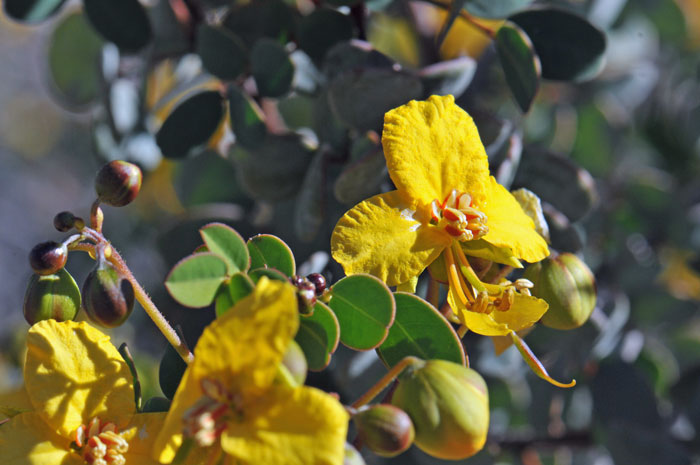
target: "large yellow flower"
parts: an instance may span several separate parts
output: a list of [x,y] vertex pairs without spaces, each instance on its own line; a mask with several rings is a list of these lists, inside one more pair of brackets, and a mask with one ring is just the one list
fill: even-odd
[[105,334],[83,322],[68,321],[60,323],[53,320],[46,320],[33,325],[27,336],[27,355],[24,372],[26,393],[32,409],[15,415],[0,426],[0,456],[4,465],[44,465],[49,464],[72,465],[94,464],[129,465],[156,464],[150,457],[150,450],[156,435],[165,417],[165,413],[136,414],[131,374],[125,362]]
[[251,465],[342,465],[349,416],[338,400],[322,391],[304,386],[293,388],[275,381],[284,354],[298,327],[297,299],[291,285],[262,278],[253,292],[205,329],[194,351],[194,361],[187,369],[175,396],[164,427],[155,444],[154,455],[163,463],[170,463],[187,437],[198,446],[191,454],[206,455],[213,464],[222,456],[224,464]]
[[382,141],[388,169],[396,190],[371,197],[352,208],[337,223],[331,239],[332,256],[343,266],[347,274],[371,273],[390,285],[402,285],[414,279],[429,265],[440,258],[449,286],[449,300],[460,321],[473,331],[490,336],[503,335],[529,327],[548,309],[545,301],[529,296],[522,283],[491,285],[481,283],[471,268],[466,254],[520,267],[520,259],[530,262],[539,261],[549,254],[546,242],[535,230],[534,223],[524,212],[514,197],[490,175],[487,156],[472,118],[455,104],[452,96],[434,96],[425,101],[414,101],[386,113]]

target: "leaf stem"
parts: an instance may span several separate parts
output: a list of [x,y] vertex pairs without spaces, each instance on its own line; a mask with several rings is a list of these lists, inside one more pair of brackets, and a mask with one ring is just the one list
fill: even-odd
[[353,403],[351,407],[356,409],[367,404],[371,401],[385,388],[406,368],[410,365],[418,363],[422,363],[422,360],[413,356],[408,356],[404,358],[393,367],[374,385],[364,394]]
[[[459,16],[463,19],[469,24],[488,37],[493,40],[496,36],[496,31],[489,27],[482,24],[466,11],[461,10]],[[442,9],[449,10],[451,4],[445,4],[438,0],[420,0],[422,1]]]

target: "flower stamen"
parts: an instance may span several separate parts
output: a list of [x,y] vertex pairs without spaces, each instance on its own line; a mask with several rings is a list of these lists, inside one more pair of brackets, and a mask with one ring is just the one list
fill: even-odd
[[128,441],[124,437],[120,435],[115,424],[110,422],[103,423],[97,418],[93,418],[88,425],[82,425],[76,429],[74,436],[74,440],[81,453],[86,464],[91,465],[124,465],[127,461],[123,455],[128,451],[129,447]]
[[466,193],[459,193],[457,190],[453,189],[440,204],[437,199],[432,202],[430,206],[430,213],[433,222],[443,229],[451,236],[462,242],[480,238],[488,233],[488,227],[486,226],[487,216],[472,205],[472,197]]
[[[183,415],[183,434],[194,439],[201,448],[214,444],[226,428],[228,415],[235,406],[234,397],[220,382],[204,378],[200,383],[201,388],[204,395],[189,409]],[[237,413],[243,413],[234,408]]]

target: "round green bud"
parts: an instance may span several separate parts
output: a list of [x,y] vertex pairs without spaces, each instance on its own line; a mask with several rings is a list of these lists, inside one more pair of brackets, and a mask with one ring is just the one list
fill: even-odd
[[82,292],[82,305],[91,321],[105,327],[115,327],[123,324],[132,312],[134,304],[134,291],[131,283],[117,272],[109,263],[105,262],[90,272],[83,285]]
[[412,445],[415,434],[413,424],[408,414],[396,406],[387,404],[379,404],[360,411],[352,417],[358,432],[358,436],[364,445],[377,455],[388,457],[393,457],[405,451]]
[[282,360],[282,363],[298,386],[302,386],[304,384],[307,374],[308,367],[306,358],[300,346],[293,340],[290,342],[286,352]]
[[452,460],[459,460],[472,456],[483,448],[487,435],[489,423],[489,408],[487,387],[482,377],[475,371],[456,363],[442,360],[434,360],[426,361],[416,360],[399,376],[399,383],[390,402],[406,412],[412,420],[415,430],[414,444],[425,452],[437,458]]
[[31,325],[43,320],[52,319],[59,321],[73,320],[79,311],[81,298],[79,288],[72,276],[64,268],[53,274],[40,276],[35,274],[31,278],[24,297],[23,311],[26,321]]
[[551,328],[565,330],[577,328],[584,324],[590,316],[595,306],[596,298],[595,278],[587,265],[574,254],[568,253],[563,253],[555,257],[549,257],[528,267],[524,274],[525,278],[533,282],[534,286],[531,291],[534,296],[544,299],[549,304],[549,308],[541,320],[542,324]]
[[347,443],[345,445],[345,449],[343,465],[366,465],[366,463],[359,452],[351,444]]
[[35,245],[29,254],[29,258],[30,266],[36,274],[43,275],[50,275],[55,273],[64,267],[66,263],[68,255],[68,250],[65,244],[60,243],[53,241],[48,241]]
[[140,168],[136,165],[128,162],[116,160],[106,164],[98,172],[95,181],[95,187],[99,201],[109,205],[117,207],[125,206],[135,199],[140,190],[142,179],[142,174]]

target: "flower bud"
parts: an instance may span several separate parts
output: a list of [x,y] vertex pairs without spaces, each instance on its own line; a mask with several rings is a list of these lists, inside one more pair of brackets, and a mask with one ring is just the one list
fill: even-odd
[[575,255],[570,253],[563,253],[555,257],[549,257],[528,267],[524,274],[525,278],[533,282],[534,286],[531,291],[534,296],[544,299],[549,304],[549,308],[541,320],[544,325],[552,328],[565,330],[577,328],[586,322],[594,309],[596,301],[595,279],[591,271],[584,262]]
[[105,327],[115,327],[124,323],[131,313],[134,305],[134,292],[131,283],[117,272],[109,263],[105,262],[90,272],[83,285],[82,292],[82,305],[91,321]]
[[489,408],[487,387],[482,377],[475,371],[456,363],[442,360],[421,361],[417,360],[409,366],[399,377],[399,382],[392,399],[392,404],[402,409],[411,417],[415,430],[415,444],[423,451],[435,457],[450,460],[458,460],[470,457],[482,449],[485,443],[489,424]]
[[313,309],[316,303],[316,286],[306,278],[298,275],[294,275],[288,279],[297,289],[297,296],[299,311],[302,314],[307,315],[313,313]]
[[137,165],[123,161],[116,160],[104,165],[98,172],[95,181],[95,187],[99,201],[112,206],[119,207],[129,204],[138,194],[141,186],[142,178],[142,174],[140,169]]
[[282,363],[288,371],[294,381],[298,386],[302,386],[304,384],[307,374],[308,367],[306,358],[300,346],[293,340],[290,342],[286,352],[283,358]]
[[360,440],[375,454],[386,457],[393,457],[407,450],[413,442],[415,431],[409,415],[399,408],[388,404],[379,404],[360,411],[353,416]]
[[24,298],[23,311],[26,321],[31,325],[43,320],[54,319],[60,322],[74,319],[80,308],[80,291],[74,279],[65,269],[60,269],[57,273],[41,276],[34,274],[30,280]]
[[322,274],[318,273],[312,273],[307,276],[307,279],[314,285],[315,289],[316,296],[320,296],[326,291],[327,282],[325,278]]
[[76,217],[71,212],[67,211],[57,213],[53,220],[54,227],[61,232],[66,232],[74,228],[76,223]]
[[68,255],[67,245],[53,241],[48,241],[36,245],[29,253],[29,258],[30,266],[36,274],[43,275],[50,275],[55,273],[64,267],[66,263]]
[[345,449],[343,465],[366,465],[366,464],[360,453],[350,444],[346,442]]

